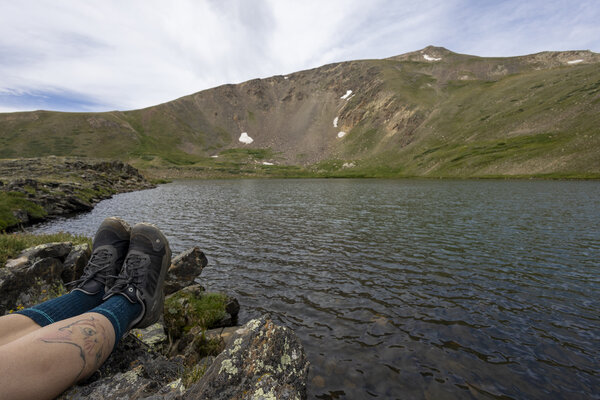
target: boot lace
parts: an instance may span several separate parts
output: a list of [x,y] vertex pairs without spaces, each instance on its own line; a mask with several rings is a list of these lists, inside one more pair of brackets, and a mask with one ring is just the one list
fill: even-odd
[[117,276],[109,274],[107,270],[111,267],[111,252],[107,249],[99,249],[93,253],[85,268],[81,277],[66,284],[67,286],[72,285],[76,286],[86,282],[94,278],[102,283],[106,283],[106,278],[117,278]]
[[134,253],[129,253],[125,261],[121,273],[117,278],[117,279],[110,291],[113,292],[119,292],[125,289],[128,285],[132,284],[134,286],[139,288],[143,283],[144,273],[143,263],[145,258],[138,254]]

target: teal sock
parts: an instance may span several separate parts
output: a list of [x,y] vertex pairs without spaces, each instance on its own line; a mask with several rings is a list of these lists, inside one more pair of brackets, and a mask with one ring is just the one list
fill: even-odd
[[115,332],[115,343],[113,349],[114,350],[118,343],[127,332],[130,324],[139,316],[142,310],[142,306],[138,303],[132,303],[125,297],[121,295],[114,295],[105,301],[105,302],[89,311],[104,315],[112,324]]
[[102,303],[102,297],[105,295],[103,290],[93,296],[76,290],[64,295],[47,301],[26,309],[18,311],[15,313],[24,315],[30,318],[39,325],[43,327],[59,321],[85,313]]

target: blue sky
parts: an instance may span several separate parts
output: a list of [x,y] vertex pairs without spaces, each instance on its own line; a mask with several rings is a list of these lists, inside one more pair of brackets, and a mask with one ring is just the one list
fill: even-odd
[[600,0],[495,0],[423,0],[419,1],[389,0],[179,0],[168,1],[148,0],[38,0],[24,1],[0,0],[0,112],[42,109],[66,111],[92,111],[123,110],[147,107],[218,85],[289,73],[338,61],[372,58],[383,58],[421,49],[429,45],[443,46],[455,52],[485,56],[514,56],[549,50],[571,50],[588,49],[600,53]]

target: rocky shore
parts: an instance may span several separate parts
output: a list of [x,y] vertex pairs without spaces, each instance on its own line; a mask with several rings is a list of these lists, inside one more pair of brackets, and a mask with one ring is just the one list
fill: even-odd
[[4,230],[9,231],[41,221],[59,216],[63,216],[91,210],[96,203],[117,193],[140,190],[155,187],[133,167],[120,161],[112,161],[76,158],[52,157],[0,160],[0,231]]
[[[143,330],[134,330],[121,341],[115,351],[92,377],[61,394],[58,399],[258,399],[305,399],[308,362],[301,343],[290,329],[277,325],[266,316],[251,320],[242,326],[236,326],[239,307],[237,299],[222,293],[207,293],[197,280],[208,260],[196,246],[174,258],[167,277],[165,289],[166,296],[164,314],[160,322]],[[67,242],[45,244],[25,250],[17,257],[7,261],[4,267],[0,266],[0,316],[66,293],[65,283],[79,277],[91,254],[89,244],[75,245]]]

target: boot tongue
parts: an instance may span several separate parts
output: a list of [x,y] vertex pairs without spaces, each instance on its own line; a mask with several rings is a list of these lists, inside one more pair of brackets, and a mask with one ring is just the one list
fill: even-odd
[[104,284],[93,279],[91,279],[83,285],[76,289],[84,292],[88,294],[92,295],[96,294],[100,292],[104,292]]

